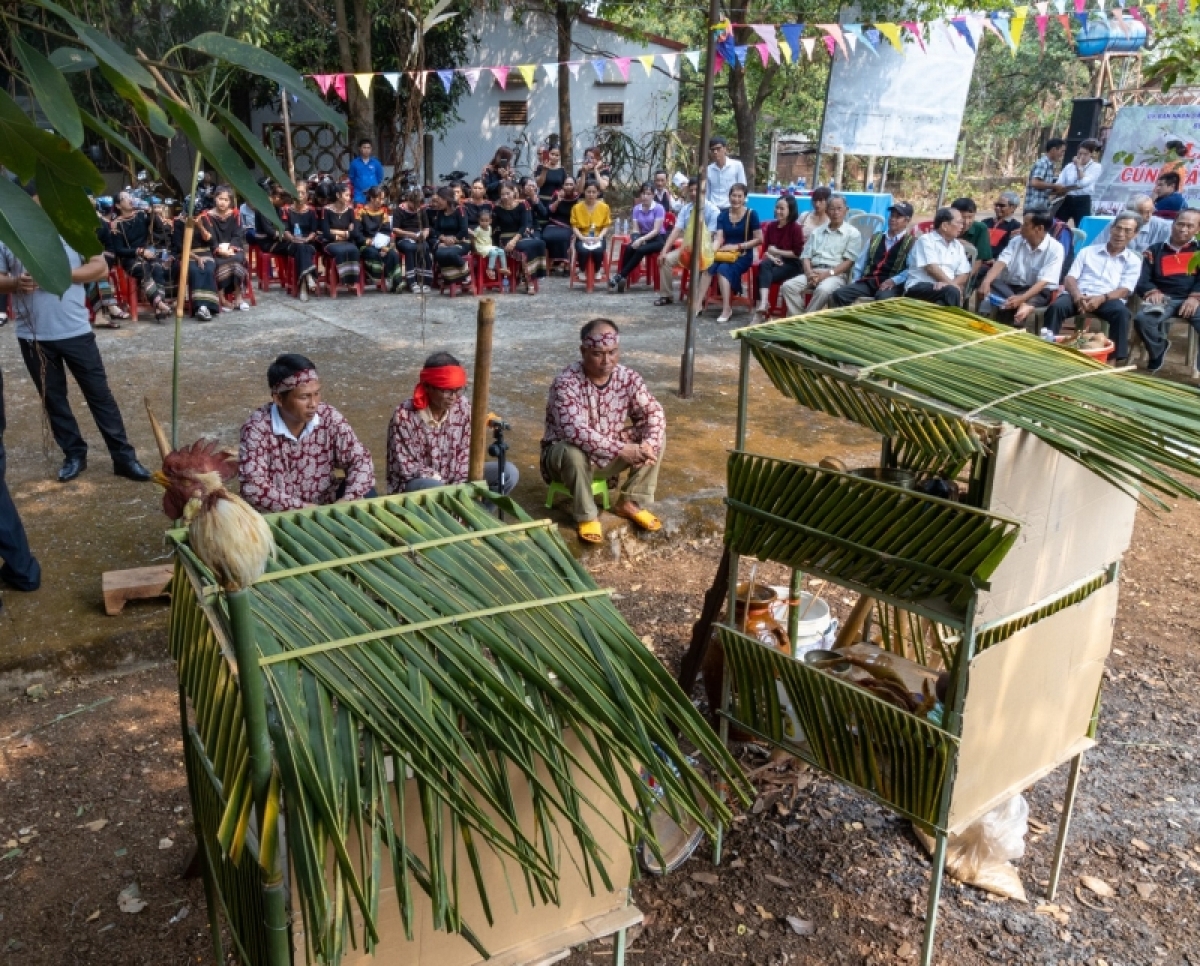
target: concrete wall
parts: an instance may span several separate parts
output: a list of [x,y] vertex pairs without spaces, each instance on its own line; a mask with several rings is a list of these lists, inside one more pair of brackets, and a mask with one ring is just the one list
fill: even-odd
[[[517,85],[517,70],[510,71],[507,90],[502,90],[489,71],[483,70],[474,95],[463,93],[455,108],[460,119],[435,141],[434,170],[440,175],[455,170],[465,170],[471,178],[479,174],[499,146],[522,144],[519,172],[532,173],[531,157],[537,144],[558,130],[557,86],[547,83],[541,64],[557,61],[557,43],[553,19],[547,15],[527,14],[515,23],[512,9],[507,5],[502,13],[478,14],[467,29],[479,40],[473,47],[466,66],[535,64],[538,68],[532,88]],[[638,61],[631,62],[628,85],[623,83],[615,65],[606,67],[605,85],[599,83],[591,63],[582,64],[578,80],[570,82],[576,168],[596,129],[599,103],[624,103],[624,133],[638,141],[650,132],[677,125],[678,82],[668,76],[659,58],[649,79]],[[572,59],[583,60],[605,56],[629,57],[678,51],[673,47],[635,42],[592,24],[578,23],[572,35],[577,46]],[[525,101],[528,105],[526,127],[500,126],[500,101]],[[257,108],[252,115],[252,129],[260,138],[263,124],[280,120],[271,108]],[[291,106],[293,123],[313,122],[301,104]],[[441,84],[433,73],[426,79],[429,85]]]

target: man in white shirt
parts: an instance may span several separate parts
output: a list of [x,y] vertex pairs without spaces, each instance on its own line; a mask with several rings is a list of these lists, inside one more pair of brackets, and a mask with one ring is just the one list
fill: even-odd
[[1091,314],[1108,323],[1115,346],[1115,365],[1125,365],[1129,354],[1128,335],[1130,316],[1126,300],[1136,287],[1141,271],[1141,258],[1127,247],[1141,227],[1140,217],[1129,211],[1117,216],[1112,223],[1109,240],[1106,246],[1095,245],[1087,247],[1078,253],[1065,279],[1063,288],[1046,311],[1045,326],[1054,335],[1058,335],[1065,320],[1078,314]]
[[[1132,197],[1126,205],[1126,210],[1136,213],[1143,219],[1143,225],[1134,239],[1129,243],[1128,248],[1138,254],[1143,254],[1153,245],[1166,240],[1170,237],[1173,221],[1154,216],[1154,201],[1149,195],[1140,194]],[[1096,245],[1107,245],[1111,226],[1111,221],[1100,233],[1092,243]]]
[[962,215],[956,208],[944,207],[936,211],[932,229],[917,240],[910,255],[904,296],[946,306],[961,306],[966,283],[970,272],[971,264],[965,249],[959,240],[963,227]]
[[986,275],[978,290],[982,301],[990,299],[993,307],[1005,313],[1013,313],[1013,325],[1022,326],[1035,309],[1048,305],[1059,285],[1064,257],[1062,245],[1050,233],[1054,219],[1046,210],[1037,210],[1025,213],[1019,235],[1011,239]]
[[1101,173],[1101,164],[1093,158],[1101,149],[1100,142],[1089,138],[1081,143],[1072,162],[1064,166],[1056,185],[1051,189],[1053,195],[1063,199],[1056,212],[1058,219],[1064,222],[1072,221],[1075,227],[1079,227],[1082,219],[1092,214],[1092,194]]
[[743,163],[738,159],[730,157],[728,153],[727,140],[723,137],[717,136],[710,139],[709,146],[710,156],[712,160],[707,169],[706,198],[720,209],[729,208],[729,191],[735,184],[747,184]]
[[[834,293],[845,285],[858,257],[862,242],[860,231],[845,222],[849,207],[841,194],[832,194],[826,208],[829,222],[812,233],[805,242],[801,255],[803,273],[783,283],[780,292],[791,316],[817,311],[825,307]],[[812,292],[807,308],[803,305],[805,292],[811,288]]]

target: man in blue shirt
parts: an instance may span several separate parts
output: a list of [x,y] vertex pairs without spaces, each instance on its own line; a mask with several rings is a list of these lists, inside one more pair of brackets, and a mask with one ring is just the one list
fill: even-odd
[[348,172],[349,180],[353,188],[353,199],[356,204],[364,204],[366,200],[366,193],[370,188],[382,183],[384,175],[383,168],[379,161],[372,156],[373,147],[371,139],[362,139],[358,144],[359,156],[351,161]]

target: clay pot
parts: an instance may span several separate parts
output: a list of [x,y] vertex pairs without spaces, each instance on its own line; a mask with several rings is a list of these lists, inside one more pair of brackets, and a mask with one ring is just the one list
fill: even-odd
[[[791,655],[791,644],[785,629],[771,614],[771,607],[778,599],[777,593],[769,585],[755,584],[752,589],[747,583],[738,584],[734,626],[764,645]],[[702,676],[710,708],[714,716],[721,706],[724,664],[723,649],[714,629],[701,669]]]

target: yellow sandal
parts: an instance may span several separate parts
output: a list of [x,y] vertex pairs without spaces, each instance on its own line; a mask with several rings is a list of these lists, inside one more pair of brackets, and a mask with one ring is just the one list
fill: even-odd
[[582,542],[597,545],[603,543],[603,531],[599,520],[580,521],[577,525],[577,533],[579,538]]
[[631,521],[641,529],[648,532],[656,532],[661,529],[662,525],[661,521],[649,511],[639,507],[635,510],[631,509],[629,504],[624,503],[614,507],[612,513]]

